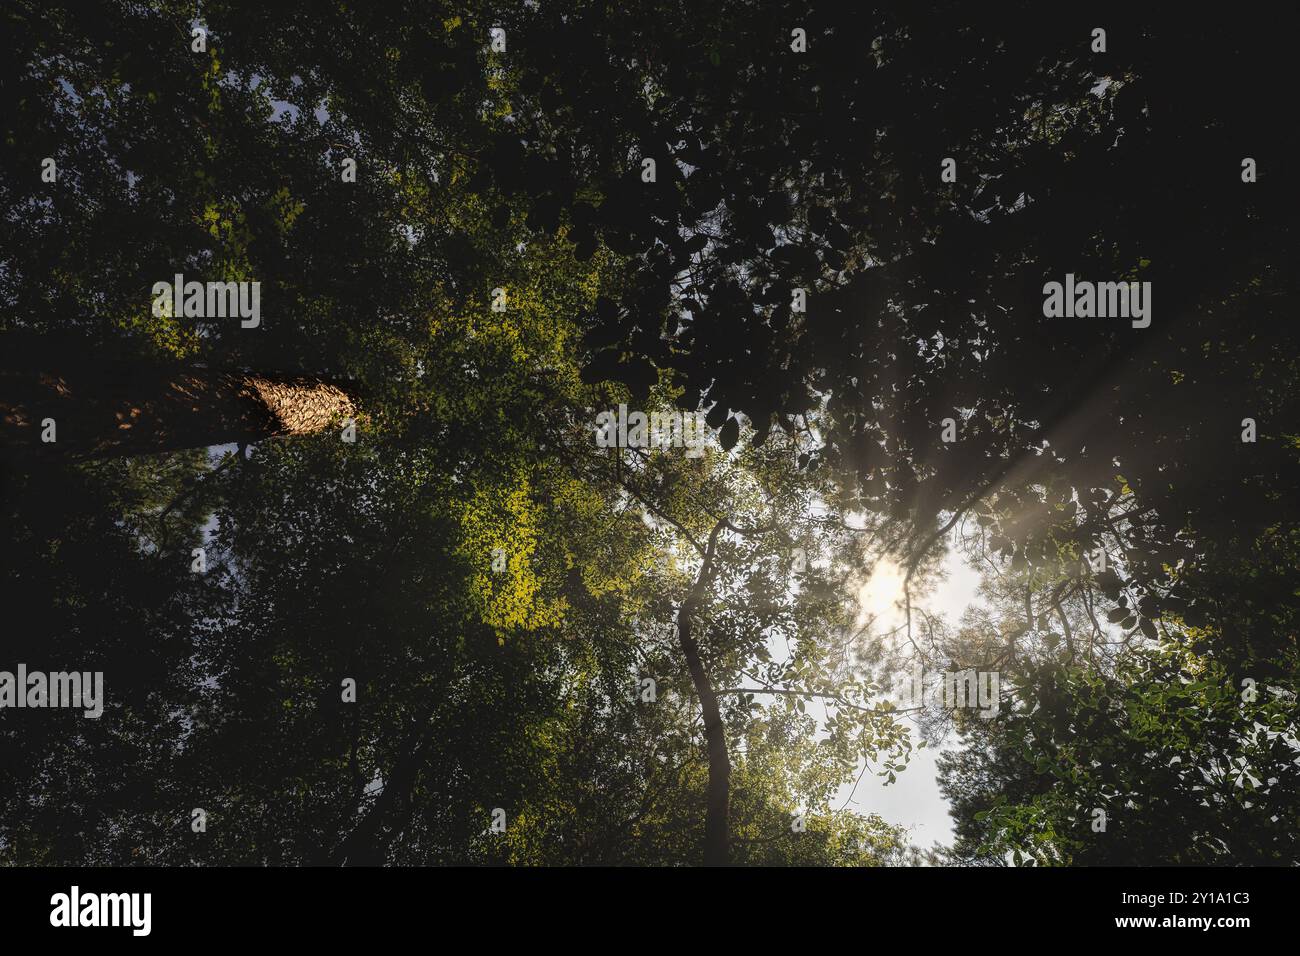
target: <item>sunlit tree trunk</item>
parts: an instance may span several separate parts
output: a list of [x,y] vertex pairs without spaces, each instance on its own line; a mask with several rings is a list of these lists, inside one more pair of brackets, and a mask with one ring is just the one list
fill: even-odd
[[0,449],[6,454],[69,455],[88,458],[143,454],[317,432],[341,418],[355,416],[354,402],[342,388],[319,379],[203,369],[167,372],[147,367],[125,371],[119,366],[110,371],[82,364],[78,367],[22,370],[0,369]]

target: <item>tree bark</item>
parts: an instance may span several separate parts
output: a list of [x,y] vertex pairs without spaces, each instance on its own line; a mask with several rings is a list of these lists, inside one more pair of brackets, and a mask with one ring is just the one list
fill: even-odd
[[[318,432],[337,419],[356,415],[353,400],[342,388],[322,380],[306,377],[196,368],[179,371],[146,366],[114,365],[94,367],[83,360],[53,368],[48,364],[26,368],[0,367],[0,450],[7,456],[31,454],[95,458],[146,454]],[[49,442],[51,420],[54,440]]]
[[725,523],[719,521],[710,535],[700,571],[690,593],[681,605],[677,618],[678,636],[695,690],[700,699],[707,749],[709,772],[706,799],[704,862],[705,866],[724,866],[730,862],[729,841],[729,795],[731,766],[717,696],[700,656],[698,645],[694,638],[692,617],[713,577],[717,538]]
[[414,732],[406,738],[392,767],[384,781],[383,789],[360,822],[348,834],[334,854],[334,864],[341,866],[383,866],[392,843],[405,827],[401,819],[404,810],[409,815],[411,796],[425,753],[427,731],[422,720]]

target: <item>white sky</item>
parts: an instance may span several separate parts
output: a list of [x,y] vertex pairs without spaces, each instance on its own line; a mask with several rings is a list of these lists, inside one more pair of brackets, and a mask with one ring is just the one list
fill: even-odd
[[[843,787],[832,804],[836,808],[843,806],[864,814],[877,813],[888,823],[907,827],[912,845],[927,849],[938,843],[946,844],[952,841],[952,824],[947,805],[938,788],[936,762],[940,750],[928,748],[915,751],[906,769],[892,785],[869,771],[862,776],[855,789],[853,783]],[[929,611],[955,624],[969,605],[979,603],[977,592],[981,575],[967,565],[956,548],[951,548],[942,566],[947,577],[927,600],[916,602]],[[882,625],[886,630],[902,623],[904,616],[902,610],[891,610],[893,621],[882,615]]]

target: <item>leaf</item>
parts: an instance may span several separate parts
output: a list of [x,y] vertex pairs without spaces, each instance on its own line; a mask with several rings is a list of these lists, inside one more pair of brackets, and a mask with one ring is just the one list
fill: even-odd
[[738,440],[739,434],[739,423],[737,419],[733,417],[728,419],[719,432],[719,440],[720,444],[725,450],[729,450],[735,446]]

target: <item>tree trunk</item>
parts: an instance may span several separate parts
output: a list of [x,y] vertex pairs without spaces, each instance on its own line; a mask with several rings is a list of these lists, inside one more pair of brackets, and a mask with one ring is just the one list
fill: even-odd
[[701,661],[697,645],[692,635],[691,601],[681,607],[678,618],[678,634],[695,690],[700,699],[706,740],[709,770],[706,803],[704,862],[706,866],[720,866],[729,864],[729,805],[730,765],[724,729],[717,698],[710,679]]
[[731,770],[724,728],[715,691],[700,656],[698,645],[694,638],[692,617],[713,577],[717,538],[724,525],[720,521],[711,533],[698,577],[689,595],[680,607],[677,618],[679,642],[685,656],[695,690],[700,699],[706,741],[709,771],[706,800],[704,862],[705,866],[723,866],[729,864],[729,795]]
[[416,731],[407,737],[399,751],[399,755],[384,781],[384,787],[363,818],[346,837],[334,854],[334,864],[341,866],[383,866],[392,843],[405,827],[401,817],[404,812],[409,815],[411,796],[424,755],[426,741],[422,740],[426,730],[422,721]]
[[320,431],[339,418],[355,416],[355,405],[345,390],[319,379],[194,368],[181,371],[144,366],[119,365],[93,366],[83,360],[56,368],[47,362],[26,368],[0,367],[0,451],[9,456],[28,453],[92,458],[155,453],[234,442],[253,442],[274,437],[307,434]]

